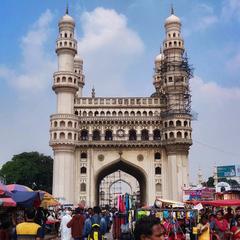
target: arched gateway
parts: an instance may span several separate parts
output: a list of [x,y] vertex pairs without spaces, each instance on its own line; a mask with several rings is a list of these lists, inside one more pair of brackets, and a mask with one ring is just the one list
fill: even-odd
[[154,85],[155,89],[153,94],[149,97],[96,97],[94,88],[90,97],[82,97],[82,90],[85,83],[85,78],[83,74],[83,61],[77,54],[77,42],[74,37],[75,22],[73,18],[66,13],[59,22],[59,35],[57,39],[56,50],[58,58],[58,71],[54,73],[53,89],[57,97],[57,112],[51,116],[50,145],[53,149],[54,153],[53,193],[55,197],[63,198],[67,203],[77,203],[84,199],[89,207],[99,202],[99,184],[105,176],[117,170],[121,170],[133,176],[138,180],[140,187],[140,197],[142,203],[153,204],[156,197],[161,197],[180,201],[182,187],[187,186],[189,173],[188,154],[189,148],[192,143],[191,136],[191,124],[189,80],[192,76],[191,69],[185,56],[184,41],[181,35],[181,21],[172,11],[171,15],[167,18],[164,25],[166,34],[163,43],[163,48],[155,59]]
[[[146,181],[146,172],[138,166],[133,164],[130,162],[122,158],[119,158],[111,163],[104,166],[96,173],[96,178],[95,183],[96,181],[95,196],[95,201],[98,205],[99,203],[99,190],[100,184],[103,179],[110,174],[120,170],[129,174],[134,177],[135,177],[139,184],[140,188],[140,202],[143,204],[147,202],[146,195],[147,188]],[[114,183],[115,182],[111,183],[114,184]]]

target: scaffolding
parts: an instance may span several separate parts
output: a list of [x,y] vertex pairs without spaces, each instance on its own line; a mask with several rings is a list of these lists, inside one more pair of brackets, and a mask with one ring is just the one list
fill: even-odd
[[[160,90],[162,98],[165,98],[167,104],[166,108],[162,113],[163,116],[174,114],[187,114],[192,116],[191,111],[191,93],[188,82],[193,76],[193,67],[188,62],[188,58],[186,53],[182,55],[178,53],[179,54],[173,53],[169,53],[165,55],[161,62],[159,66],[155,68],[155,74],[159,77],[160,81],[161,90]],[[172,84],[166,84],[170,82]]]

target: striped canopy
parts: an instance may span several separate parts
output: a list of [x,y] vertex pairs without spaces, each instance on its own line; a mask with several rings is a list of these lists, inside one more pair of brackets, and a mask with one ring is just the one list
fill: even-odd
[[8,191],[7,186],[0,182],[0,196],[11,196],[11,194],[9,190]]
[[0,207],[15,207],[16,206],[16,202],[11,198],[9,197],[5,197],[7,198],[0,198]]
[[8,191],[12,192],[13,191],[29,192],[33,191],[32,189],[26,186],[18,184],[10,184],[6,186]]

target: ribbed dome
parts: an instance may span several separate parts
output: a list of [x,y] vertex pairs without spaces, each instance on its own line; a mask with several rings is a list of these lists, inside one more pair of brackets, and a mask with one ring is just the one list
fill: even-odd
[[164,54],[160,53],[160,54],[156,56],[155,61],[156,62],[161,62],[164,58]]
[[74,19],[70,16],[67,14],[65,14],[61,19],[59,22],[60,23],[70,23],[75,24]]
[[171,14],[167,19],[166,17],[165,24],[166,25],[173,23],[176,23],[181,24],[181,22],[180,18],[173,14]]

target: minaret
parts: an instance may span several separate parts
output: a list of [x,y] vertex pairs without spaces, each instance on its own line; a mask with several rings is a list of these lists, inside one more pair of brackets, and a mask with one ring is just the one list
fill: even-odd
[[74,71],[77,75],[78,73],[78,85],[79,89],[77,93],[77,97],[82,97],[82,90],[85,83],[84,81],[85,77],[83,73],[83,62],[82,57],[81,59],[79,55],[76,55],[74,59]]
[[162,48],[160,48],[160,52],[159,55],[156,56],[155,61],[155,68],[154,81],[153,83],[155,87],[157,95],[158,94],[159,94],[161,90],[162,85],[163,85],[161,76],[161,72],[159,70],[161,69],[162,65],[164,62],[164,54],[162,52]]
[[93,86],[91,94],[92,98],[95,98],[95,88]]
[[163,146],[165,146],[167,158],[167,172],[168,180],[165,180],[167,185],[166,190],[170,199],[181,200],[182,194],[182,188],[189,186],[189,171],[188,154],[189,148],[192,143],[191,136],[191,122],[190,101],[189,80],[192,76],[192,72],[185,56],[184,41],[181,35],[181,21],[174,13],[173,7],[171,10],[171,14],[165,21],[165,38],[163,42],[163,50],[155,59],[155,65],[154,84],[156,91],[153,95],[161,97],[165,105],[161,114],[163,122],[162,138]]
[[217,171],[217,167],[215,164],[213,170],[214,186],[216,186],[218,184],[218,180]]
[[75,148],[77,141],[77,135],[78,117],[74,115],[74,98],[77,92],[81,90],[84,83],[82,78],[81,80],[82,72],[82,61],[80,64],[78,59],[74,58],[77,53],[77,42],[74,38],[74,33],[75,23],[72,17],[68,15],[68,8],[65,14],[59,22],[59,35],[56,44],[56,53],[58,57],[58,71],[54,73],[53,78],[54,78],[53,87],[52,87],[57,97],[57,112],[51,116],[51,124],[50,135],[51,133],[50,145],[53,149],[54,153],[53,187],[53,195],[64,200],[66,203],[74,203],[75,183]]
[[198,185],[201,186],[203,182],[203,176],[202,171],[199,167],[198,172]]

